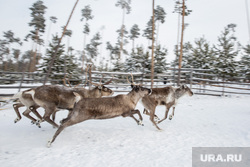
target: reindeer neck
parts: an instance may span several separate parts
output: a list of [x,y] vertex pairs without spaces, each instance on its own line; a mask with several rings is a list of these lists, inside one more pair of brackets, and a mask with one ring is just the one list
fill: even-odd
[[132,91],[127,94],[127,95],[131,101],[131,103],[132,101],[134,105],[136,105],[140,99],[142,97],[138,96],[140,95],[138,94],[133,91]]
[[88,90],[89,97],[93,98],[93,97],[97,98],[101,97],[101,91],[97,88],[93,88],[95,89]]

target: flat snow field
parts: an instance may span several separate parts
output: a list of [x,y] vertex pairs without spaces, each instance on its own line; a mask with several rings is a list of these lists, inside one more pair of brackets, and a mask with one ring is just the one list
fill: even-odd
[[[91,120],[66,128],[57,138],[50,148],[46,147],[47,141],[51,139],[56,130],[50,124],[43,122],[40,128],[30,122],[27,118],[23,117],[21,121],[15,124],[14,120],[16,116],[11,104],[1,107],[6,109],[0,111],[0,167],[7,167],[97,167],[129,167],[133,166],[140,167],[162,167],[166,166],[177,167],[188,167],[192,166],[192,147],[250,147],[250,96],[215,97],[195,95],[191,97],[183,97],[177,106],[174,118],[170,120],[163,121],[159,126],[164,131],[157,131],[150,121],[148,115],[143,115],[144,121],[144,126],[138,126],[132,118],[124,118],[120,117],[106,120]],[[157,110],[156,114],[162,119],[166,107],[160,106]],[[68,114],[65,110],[58,113],[56,120],[57,123]],[[140,111],[144,111],[140,101],[137,106]],[[39,113],[43,114],[43,109],[39,109]],[[23,107],[20,112],[24,111]]]

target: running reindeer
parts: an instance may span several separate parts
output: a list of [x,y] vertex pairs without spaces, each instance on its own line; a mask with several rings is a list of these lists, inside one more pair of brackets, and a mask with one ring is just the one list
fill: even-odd
[[[88,98],[90,97],[95,98],[99,98],[103,96],[111,96],[113,93],[113,91],[105,86],[112,82],[112,78],[111,80],[103,84],[100,82],[99,84],[90,82],[96,87],[89,90],[84,88],[78,87],[69,87],[64,84],[66,86],[52,85],[48,85],[40,86],[36,88],[17,93],[13,98],[19,98],[21,103],[14,104],[13,106],[18,118],[15,119],[15,123],[21,119],[21,116],[18,110],[19,107],[25,106],[28,108],[24,111],[23,115],[31,119],[34,124],[34,121],[39,128],[41,123],[43,119],[55,127],[59,127],[55,122],[55,113],[60,109],[66,109],[70,111],[72,110],[76,100],[76,98],[72,92],[76,92],[84,98]],[[45,113],[43,117],[35,110],[40,107],[42,107],[45,109]],[[37,120],[28,114],[32,112],[39,118]],[[52,114],[52,120],[49,118]]]
[[[95,98],[81,99],[81,97],[77,94],[79,93],[75,93],[76,97],[79,97],[80,101],[76,103],[75,107],[71,113],[67,118],[62,120],[62,123],[58,129],[55,133],[52,139],[48,144],[49,147],[55,140],[58,135],[67,127],[87,120],[94,119],[107,119],[116,117],[120,116],[125,117],[132,117],[140,126],[142,119],[142,117],[139,110],[135,110],[135,108],[139,100],[143,97],[150,94],[151,93],[151,89],[145,88],[140,85],[137,85],[133,83],[133,77],[131,85],[132,89],[128,94],[124,95],[118,95],[113,97]],[[138,120],[132,115],[137,114],[139,115],[139,120]]]
[[[162,88],[152,88],[152,92],[151,95],[143,97],[142,99],[142,103],[144,107],[144,109],[143,113],[150,116],[150,120],[152,121],[153,125],[155,125],[158,130],[162,130],[156,124],[155,120],[159,120],[157,123],[159,123],[166,119],[167,119],[168,113],[170,108],[173,107],[172,115],[169,116],[170,121],[172,119],[174,115],[174,111],[177,104],[178,99],[184,95],[189,94],[187,95],[192,96],[193,94],[193,92],[185,85],[183,85],[178,88],[175,88],[171,86]],[[155,110],[157,105],[162,105],[166,106],[166,109],[165,116],[161,121],[155,114]],[[147,111],[149,110],[150,112]]]

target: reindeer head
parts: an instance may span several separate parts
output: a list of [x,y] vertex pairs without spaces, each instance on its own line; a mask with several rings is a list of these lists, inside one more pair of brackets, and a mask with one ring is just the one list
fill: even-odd
[[193,93],[187,85],[181,85],[180,87],[181,91],[185,94],[189,94],[187,95],[191,96],[193,95]]
[[131,83],[128,79],[128,78],[127,76],[127,80],[131,85],[132,91],[130,92],[134,92],[139,93],[140,96],[143,97],[147,95],[150,95],[152,92],[152,90],[145,87],[141,87],[143,86],[140,84],[135,84],[133,79],[133,75],[131,73],[132,81]]
[[100,80],[100,83],[92,83],[92,82],[90,83],[96,87],[93,89],[98,89],[100,92],[102,97],[103,96],[109,96],[113,95],[114,92],[112,90],[105,86],[103,85],[107,85],[111,83],[113,78],[112,79],[102,84]]

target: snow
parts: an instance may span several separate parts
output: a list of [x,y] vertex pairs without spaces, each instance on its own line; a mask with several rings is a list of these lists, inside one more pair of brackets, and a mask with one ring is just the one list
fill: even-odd
[[[50,148],[46,147],[47,141],[51,139],[56,130],[49,124],[45,122],[41,124],[41,129],[35,125],[31,125],[30,120],[24,117],[17,124],[13,123],[16,116],[11,104],[3,106],[4,110],[0,110],[0,161],[1,167],[30,166],[42,167],[46,166],[61,167],[68,166],[101,167],[105,166],[114,167],[121,166],[119,167],[135,166],[139,167],[162,166],[185,167],[192,165],[192,147],[250,147],[250,96],[239,96],[223,97],[201,96],[195,95],[191,97],[184,97],[180,99],[175,111],[175,115],[172,120],[163,121],[159,126],[164,131],[157,131],[150,121],[148,115],[143,115],[144,121],[144,126],[138,126],[132,118],[122,118],[122,117],[105,120],[91,120],[66,128],[57,138]],[[156,113],[161,119],[164,115],[165,108],[161,106],[156,108]],[[58,122],[68,114],[66,110],[57,113],[56,122]],[[142,104],[138,103],[137,108],[143,112]],[[43,109],[39,109],[39,113],[43,114]],[[22,113],[25,108],[20,108]]]

